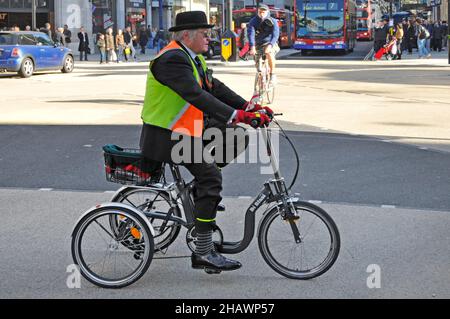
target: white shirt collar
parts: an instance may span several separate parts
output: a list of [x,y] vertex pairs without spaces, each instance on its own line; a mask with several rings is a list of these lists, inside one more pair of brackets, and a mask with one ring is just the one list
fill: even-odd
[[195,59],[197,56],[198,55],[189,48],[181,41],[180,41],[183,45],[184,47],[187,51],[194,61],[195,61]]

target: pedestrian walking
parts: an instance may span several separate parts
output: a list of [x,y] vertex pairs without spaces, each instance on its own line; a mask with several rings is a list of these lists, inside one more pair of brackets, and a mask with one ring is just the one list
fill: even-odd
[[55,33],[55,43],[64,46],[66,46],[65,38],[64,33],[64,29],[62,27],[58,27]]
[[433,24],[428,22],[428,20],[423,20],[422,23],[423,27],[427,30],[428,34],[426,40],[426,48],[429,53],[431,50],[431,36],[433,32]]
[[126,45],[124,40],[123,31],[120,29],[118,29],[117,34],[115,38],[117,53],[117,63],[122,62]]
[[141,49],[140,53],[145,55],[146,51],[145,52],[147,44],[148,40],[147,32],[145,29],[145,27],[142,27],[139,32],[139,44],[141,48]]
[[[131,28],[132,27],[128,26],[125,31],[124,34],[124,40],[126,45],[129,50],[126,49],[125,56],[126,61],[130,61],[129,60],[130,55],[136,63],[136,51],[133,44],[133,38],[135,38],[135,36],[133,32],[132,33]],[[130,51],[130,53],[127,52]]]
[[442,29],[441,24],[440,22],[436,22],[434,25],[433,29],[432,38],[433,39],[432,46],[433,51],[436,51],[441,52],[442,50]]
[[404,36],[404,40],[406,40],[406,47],[408,51],[408,55],[411,55],[412,53],[413,48],[417,42],[416,37],[416,32],[414,22],[413,24],[412,20],[408,20],[407,22],[407,26],[406,31]]
[[422,23],[421,19],[417,18],[416,20],[417,32],[417,43],[419,54],[419,58],[430,58],[431,56],[430,52],[427,50],[426,45],[426,41],[428,37],[429,39],[429,33],[427,29],[422,25]]
[[65,26],[64,24],[64,28],[63,32],[65,41],[65,46],[68,47],[71,42],[72,33],[71,32],[68,27],[67,23]]
[[157,55],[164,46],[165,48],[166,42],[165,37],[165,33],[163,29],[160,29],[157,33],[155,38],[156,44],[156,51]]
[[51,24],[47,22],[48,23],[45,23],[44,27],[40,29],[40,32],[42,32],[48,35],[48,37],[52,40],[54,40],[53,37],[51,29]]
[[96,44],[100,53],[100,64],[102,64],[106,62],[106,43],[104,34],[100,33],[99,32],[98,37],[97,44]]
[[80,53],[80,61],[83,61],[83,55],[84,53],[85,61],[89,61],[88,60],[87,56],[89,48],[89,43],[88,34],[85,32],[84,27],[81,27],[80,30],[79,34],[78,32],[79,44],[78,50]]
[[117,56],[115,52],[115,46],[113,32],[112,28],[108,28],[106,31],[105,39],[106,47],[106,63],[113,62],[117,62]]
[[396,40],[397,52],[394,58],[400,60],[402,56],[402,43],[404,35],[403,26],[401,22],[397,23],[394,36]]
[[379,51],[386,43],[387,38],[388,34],[388,28],[386,28],[386,25],[384,21],[379,21],[376,26],[375,28],[374,35],[374,51],[375,53]]
[[241,28],[239,36],[239,55],[241,59],[247,60],[247,54],[250,48],[249,45],[249,40],[248,35],[247,24],[245,23],[241,23]]

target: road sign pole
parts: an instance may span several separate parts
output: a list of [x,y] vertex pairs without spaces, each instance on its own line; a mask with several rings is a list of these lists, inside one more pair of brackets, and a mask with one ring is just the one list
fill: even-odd
[[33,31],[36,30],[36,4],[37,0],[32,0],[32,5],[31,3],[32,9],[32,29]]
[[230,61],[235,62],[239,60],[239,56],[237,50],[237,46],[236,39],[237,35],[234,33],[233,26],[233,15],[232,17],[233,0],[225,0],[227,11],[225,30],[221,37],[221,60],[229,62]]

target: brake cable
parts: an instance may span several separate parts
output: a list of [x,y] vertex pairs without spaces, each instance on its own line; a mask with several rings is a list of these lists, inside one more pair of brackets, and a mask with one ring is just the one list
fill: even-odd
[[273,118],[273,122],[277,125],[282,133],[282,134],[286,139],[294,152],[297,164],[295,172],[294,177],[289,187],[288,186],[288,190],[289,192],[295,183],[298,176],[299,171],[300,167],[300,161],[298,153],[293,143],[284,130],[275,118]]

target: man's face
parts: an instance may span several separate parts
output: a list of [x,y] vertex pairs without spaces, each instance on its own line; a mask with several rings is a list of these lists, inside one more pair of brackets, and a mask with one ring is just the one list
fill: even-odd
[[195,35],[192,41],[190,39],[187,41],[191,43],[185,43],[189,46],[191,50],[197,54],[199,54],[204,53],[208,51],[208,45],[210,37],[210,29],[197,29],[199,30],[195,30]]
[[263,9],[259,9],[258,12],[258,16],[262,19],[266,18],[268,14],[268,11],[264,9],[262,10]]
[[84,32],[84,28],[80,28],[80,32]]

